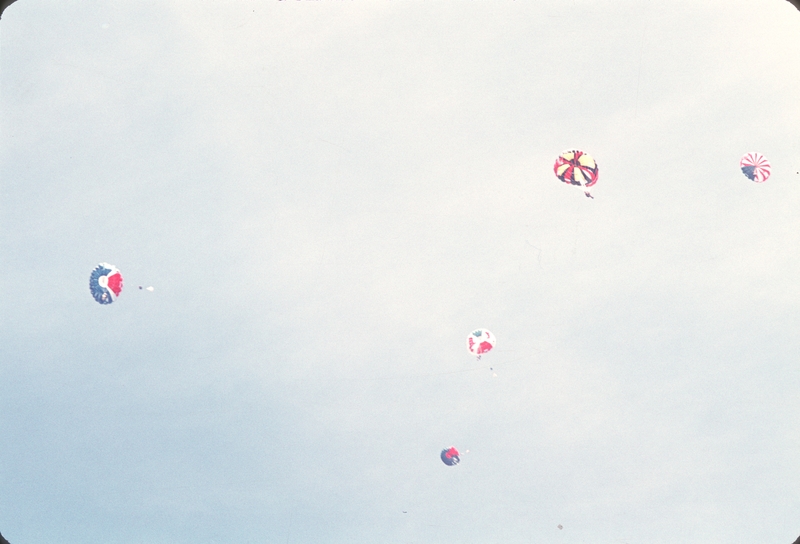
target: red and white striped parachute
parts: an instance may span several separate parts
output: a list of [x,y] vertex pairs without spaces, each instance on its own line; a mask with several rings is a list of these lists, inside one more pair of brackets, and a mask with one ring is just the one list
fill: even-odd
[[[563,182],[569,184],[586,188],[592,187],[597,181],[599,173],[597,164],[591,156],[579,150],[568,150],[560,154],[554,165],[554,171],[557,177]],[[587,189],[583,192],[588,198],[593,198]]]
[[758,183],[763,183],[770,177],[771,171],[771,166],[768,160],[763,155],[753,152],[744,155],[740,161],[740,167],[745,176],[751,180]]

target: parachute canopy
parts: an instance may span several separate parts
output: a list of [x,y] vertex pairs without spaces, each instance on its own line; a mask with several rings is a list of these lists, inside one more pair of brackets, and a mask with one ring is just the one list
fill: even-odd
[[123,279],[119,270],[113,265],[106,263],[101,263],[90,273],[90,292],[97,302],[101,304],[111,304],[118,297],[122,290],[123,284]]
[[598,166],[591,156],[579,150],[569,150],[562,153],[556,160],[554,167],[554,171],[556,175],[562,182],[577,186],[590,187],[596,183],[598,178]]
[[745,154],[740,161],[740,167],[745,176],[751,180],[758,183],[763,183],[770,177],[771,171],[771,165],[763,155],[754,152]]
[[477,329],[470,334],[467,339],[467,347],[469,352],[479,358],[483,354],[493,349],[496,343],[496,339],[492,333],[485,329]]
[[460,462],[459,453],[456,448],[451,446],[449,449],[443,449],[440,455],[442,461],[448,466],[455,466]]
[[[2,15],[5,9],[16,1],[17,0],[4,0],[0,1],[0,17],[2,17]],[[0,543],[4,542],[3,541],[2,537],[0,535]]]

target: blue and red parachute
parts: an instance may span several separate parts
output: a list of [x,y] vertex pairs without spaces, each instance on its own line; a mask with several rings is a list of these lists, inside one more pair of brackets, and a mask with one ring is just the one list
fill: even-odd
[[113,265],[106,263],[101,263],[91,272],[89,284],[91,294],[98,303],[103,304],[110,304],[115,301],[122,291],[123,283],[123,279],[120,271]]
[[440,455],[441,459],[445,465],[449,466],[453,466],[457,465],[460,461],[459,453],[457,449],[451,446],[450,448],[443,449]]

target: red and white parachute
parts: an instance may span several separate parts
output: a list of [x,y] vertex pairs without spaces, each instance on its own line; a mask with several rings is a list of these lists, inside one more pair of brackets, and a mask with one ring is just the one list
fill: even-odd
[[496,345],[496,339],[492,333],[486,329],[481,328],[473,331],[467,338],[467,348],[470,353],[480,359],[483,354],[489,352]]
[[[556,175],[562,182],[573,185],[583,187],[587,189],[592,186],[597,182],[599,173],[597,164],[591,156],[579,150],[568,150],[560,154],[554,165],[554,171]],[[584,190],[584,194],[589,198],[593,198],[588,190]]]
[[770,177],[771,171],[771,166],[768,160],[762,155],[755,152],[744,154],[740,161],[740,167],[745,176],[757,183],[763,183]]

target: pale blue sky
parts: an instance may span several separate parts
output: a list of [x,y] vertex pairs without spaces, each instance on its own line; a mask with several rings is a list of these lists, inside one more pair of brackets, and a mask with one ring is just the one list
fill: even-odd
[[[604,543],[612,544],[789,543],[800,534],[800,364],[800,221],[800,12],[781,0],[592,1],[476,2],[53,2],[22,0],[7,9],[0,24],[0,98],[0,530],[13,544],[176,543]],[[592,201],[555,179],[551,168],[558,153],[573,147],[592,153],[601,170]],[[121,268],[126,285],[117,303],[100,307],[88,293],[88,273],[103,260]],[[737,168],[740,155],[763,152],[773,164],[772,176],[765,184],[750,183]],[[465,352],[465,337],[477,326],[495,332],[498,347],[478,363]],[[455,469],[443,466],[438,451],[451,444],[469,452]]]

